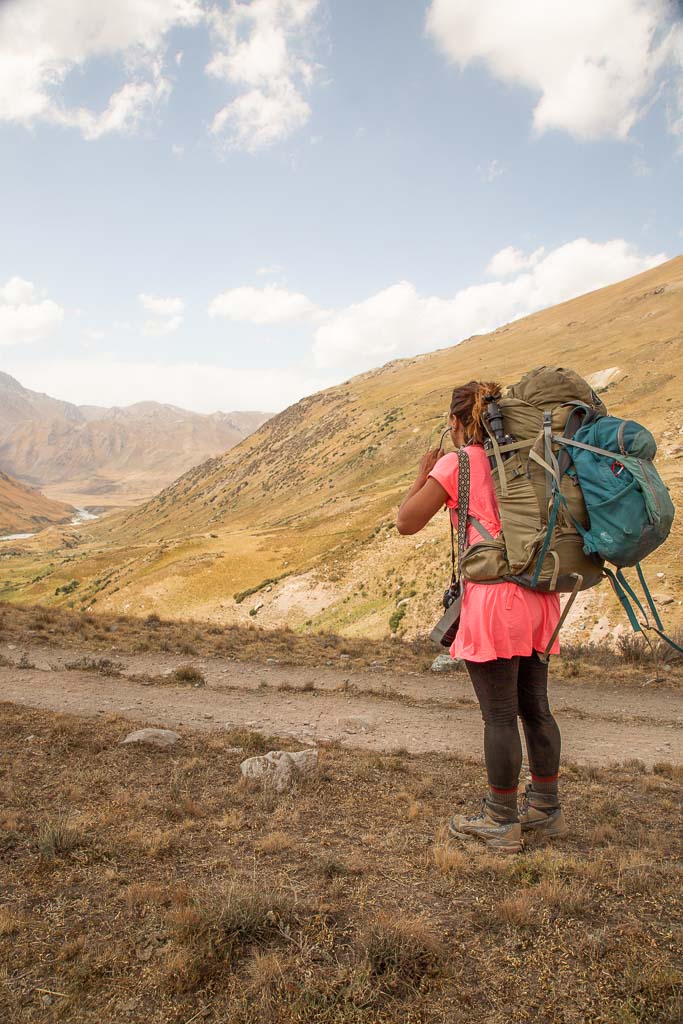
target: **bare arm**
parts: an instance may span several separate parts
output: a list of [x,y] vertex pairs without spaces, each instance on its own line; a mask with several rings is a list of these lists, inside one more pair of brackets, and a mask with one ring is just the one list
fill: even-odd
[[399,509],[397,519],[397,531],[403,535],[410,535],[419,532],[445,503],[448,496],[441,484],[427,475],[444,453],[442,449],[434,449],[426,454],[421,461],[416,479],[403,500]]

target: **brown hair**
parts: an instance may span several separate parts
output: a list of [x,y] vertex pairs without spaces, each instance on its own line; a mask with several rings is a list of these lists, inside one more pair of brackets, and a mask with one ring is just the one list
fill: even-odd
[[466,384],[454,389],[452,395],[450,409],[450,415],[456,415],[463,425],[467,439],[479,444],[483,443],[488,435],[484,426],[484,417],[487,407],[486,398],[492,396],[498,399],[502,396],[500,383],[471,381]]

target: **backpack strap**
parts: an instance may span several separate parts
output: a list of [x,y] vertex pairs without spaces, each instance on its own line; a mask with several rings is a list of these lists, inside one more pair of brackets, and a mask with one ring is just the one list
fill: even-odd
[[469,514],[470,476],[470,463],[468,453],[462,449],[457,452],[459,465],[458,486],[458,504],[457,508],[458,524],[457,569],[456,565],[456,558],[455,535],[452,519],[449,514],[451,533],[451,552],[452,572],[451,583],[454,584],[461,579],[461,561],[467,546],[467,525],[473,525],[484,539],[491,541],[495,539],[492,535],[477,518]]
[[[656,625],[652,625],[649,621],[647,613],[638,597],[620,569],[615,573],[605,567],[603,571],[608,579],[628,618],[634,632],[653,631],[665,642],[679,653],[683,653],[683,647],[664,633],[661,620],[644,577],[640,563],[638,563],[636,569],[647,602],[654,618]],[[632,598],[643,616],[644,622],[639,623],[627,594]]]
[[546,464],[552,467],[552,473],[546,472],[546,499],[549,503],[553,496],[554,484],[559,485],[560,476],[559,463],[552,449],[553,438],[552,425],[552,411],[544,411],[543,416],[544,450]]
[[470,524],[474,526],[483,538],[489,541],[495,540],[491,533],[487,530],[479,520],[472,515],[468,515],[467,519]]
[[570,595],[560,616],[557,624],[549,640],[543,653],[538,653],[538,657],[542,662],[547,663],[549,659],[551,649],[556,640],[581,587],[584,579],[583,575],[577,573],[572,575],[576,578],[575,585]]
[[585,450],[597,454],[621,461],[622,455],[618,452],[610,451],[565,437],[561,436],[554,436],[552,440],[561,445],[567,445]]
[[640,561],[636,566],[636,569],[640,583],[656,624],[659,629],[664,629],[657,609],[649,589],[646,583]]

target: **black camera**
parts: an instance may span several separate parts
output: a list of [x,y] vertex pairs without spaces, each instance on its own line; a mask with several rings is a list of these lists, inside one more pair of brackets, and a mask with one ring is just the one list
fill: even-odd
[[458,597],[460,594],[460,584],[457,582],[453,582],[444,592],[442,602],[444,609],[448,609]]

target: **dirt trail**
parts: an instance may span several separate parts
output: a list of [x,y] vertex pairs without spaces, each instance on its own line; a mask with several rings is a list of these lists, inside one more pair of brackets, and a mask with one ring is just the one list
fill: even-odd
[[[200,688],[155,682],[150,684],[129,678],[131,674],[166,676],[187,659],[169,655],[109,655],[122,664],[123,676],[112,677],[65,667],[84,655],[84,651],[3,644],[0,653],[14,664],[0,669],[0,700],[83,715],[113,714],[149,724],[206,729],[246,727],[307,742],[330,740],[365,749],[451,752],[464,757],[481,757],[482,724],[468,679],[462,673],[424,675],[333,667],[297,667],[192,657],[192,663],[203,672],[208,685]],[[557,681],[552,688],[553,705],[563,734],[563,756],[570,761],[601,764],[637,756],[648,765],[658,761],[680,763],[683,759],[683,694],[674,691]],[[32,668],[19,668],[21,659]]]

